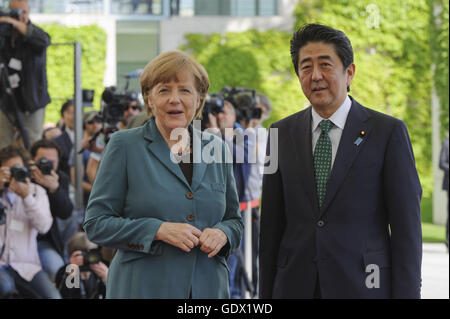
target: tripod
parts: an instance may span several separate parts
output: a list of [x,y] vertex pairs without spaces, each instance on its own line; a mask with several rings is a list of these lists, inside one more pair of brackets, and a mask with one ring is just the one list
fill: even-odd
[[4,57],[0,55],[0,109],[4,114],[15,130],[17,130],[22,138],[25,148],[29,150],[30,146],[28,136],[24,126],[23,117],[23,113],[19,110],[16,98],[12,89],[9,84],[9,74],[8,70],[7,65],[4,61]]

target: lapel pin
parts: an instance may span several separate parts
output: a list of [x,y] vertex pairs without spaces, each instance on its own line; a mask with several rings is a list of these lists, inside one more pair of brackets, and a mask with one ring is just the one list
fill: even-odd
[[366,133],[363,129],[360,133],[360,135],[354,142],[355,145],[359,146],[362,141],[363,141],[363,137],[364,137]]

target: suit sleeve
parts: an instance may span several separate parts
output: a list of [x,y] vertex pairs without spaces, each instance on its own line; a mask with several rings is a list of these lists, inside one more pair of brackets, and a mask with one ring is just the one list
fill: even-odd
[[448,140],[445,140],[443,143],[442,148],[440,153],[440,157],[439,166],[441,170],[448,174],[449,170],[449,144]]
[[[279,250],[279,246],[284,232],[286,223],[284,211],[283,188],[281,172],[279,166],[274,174],[264,174],[263,179],[261,206],[260,233],[260,252],[259,263],[260,275],[259,273],[260,286],[259,297],[262,299],[272,298],[272,294],[276,272],[276,263]],[[269,135],[266,154],[268,156],[273,152],[278,152],[277,145],[270,145],[270,132]]]
[[226,210],[224,218],[217,224],[214,227],[222,230],[226,235],[228,239],[228,243],[222,248],[218,255],[228,258],[231,252],[239,247],[242,236],[243,229],[244,227],[240,213],[239,203],[235,180],[233,174],[233,169],[232,165],[229,161],[230,156],[228,147],[223,142],[223,149],[225,153],[225,164],[226,173],[225,171],[226,181]]
[[113,134],[105,150],[91,193],[86,212],[85,219],[83,226],[88,238],[92,241],[102,246],[119,249],[146,252],[151,254],[155,253],[157,249],[156,245],[152,245],[155,236],[159,228],[163,221],[155,218],[148,218],[130,219],[123,216],[123,208],[128,189],[127,184],[127,168],[126,149],[127,141],[123,140],[121,135],[118,133]]
[[420,205],[422,192],[420,182],[415,165],[413,150],[405,124],[399,121],[394,128],[389,140],[385,156],[385,162],[383,175],[384,179],[384,195],[391,233],[392,285],[392,298],[420,298],[421,282],[422,240]]

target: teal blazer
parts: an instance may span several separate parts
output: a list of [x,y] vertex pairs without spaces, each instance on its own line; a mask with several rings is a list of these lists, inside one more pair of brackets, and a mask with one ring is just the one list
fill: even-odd
[[[155,122],[152,118],[143,127],[117,132],[113,134],[104,152],[89,200],[83,226],[90,240],[102,246],[118,249],[109,267],[106,298],[166,298],[187,299],[191,294],[192,298],[229,298],[228,269],[226,259],[231,251],[239,246],[243,229],[234,177],[231,163],[226,163],[229,150],[225,143],[218,137],[194,129],[194,150],[201,150],[195,146],[196,141],[201,145],[201,149],[210,152],[214,149],[220,157],[220,161],[209,163],[194,163],[192,185],[188,184],[178,164],[171,161],[169,148],[156,126]],[[209,258],[198,246],[187,253],[178,248],[154,239],[159,227],[164,222],[188,223],[202,230],[208,228],[219,228],[228,236],[228,242],[215,257]],[[200,134],[206,134],[207,140],[200,139]]]

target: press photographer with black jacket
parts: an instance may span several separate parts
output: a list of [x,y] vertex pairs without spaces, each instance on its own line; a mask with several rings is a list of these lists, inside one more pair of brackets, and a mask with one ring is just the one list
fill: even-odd
[[31,176],[36,184],[40,185],[46,190],[49,201],[53,222],[51,228],[47,233],[38,236],[38,248],[40,260],[43,268],[48,274],[50,278],[54,281],[57,270],[65,264],[64,255],[64,241],[61,235],[61,231],[58,226],[58,218],[63,220],[67,219],[72,215],[73,205],[69,197],[69,177],[63,172],[59,170],[60,149],[55,142],[47,140],[40,140],[31,147],[31,155],[33,160],[30,163]]
[[[10,36],[3,37],[2,41],[3,45],[0,51],[1,58],[6,66],[10,80],[10,85],[13,90],[17,104],[18,109],[23,113],[23,120],[25,129],[29,139],[30,145],[39,140],[42,134],[46,106],[50,101],[47,86],[46,63],[46,49],[50,44],[50,36],[44,31],[32,23],[29,18],[30,8],[27,0],[11,0],[9,6],[10,10],[15,10],[21,15],[16,19],[9,16],[0,16],[0,26],[4,27],[11,25],[12,31]],[[0,149],[14,142],[15,136],[15,132],[14,128],[4,113],[4,106],[8,111],[8,118],[14,118],[14,113],[10,102],[5,102],[0,113]]]

